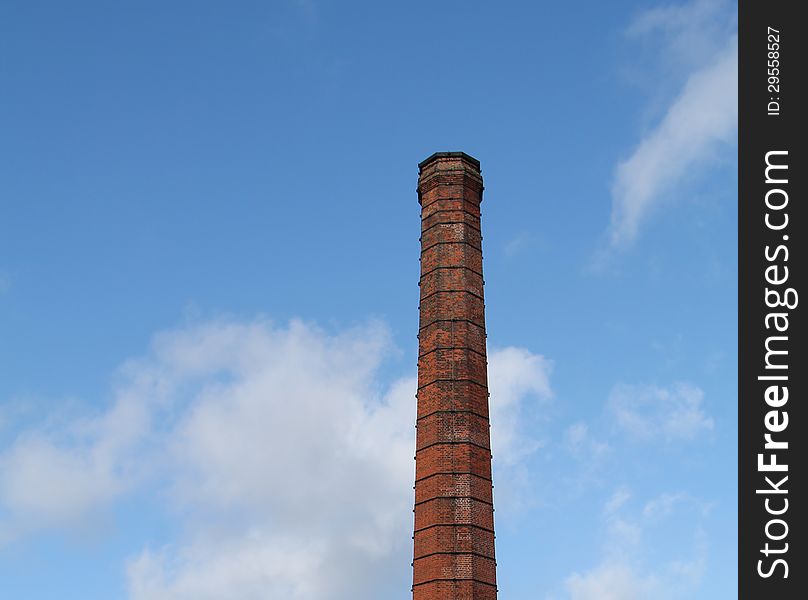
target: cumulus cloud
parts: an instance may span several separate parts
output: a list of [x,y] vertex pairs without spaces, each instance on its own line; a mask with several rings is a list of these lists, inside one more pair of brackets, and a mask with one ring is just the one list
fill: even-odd
[[[373,376],[389,344],[385,330],[370,326],[333,336],[299,322],[282,331],[257,323],[209,327],[203,331],[182,332],[172,337],[169,355],[197,366],[185,382],[197,391],[170,438],[169,454],[174,463],[174,499],[190,520],[195,537],[156,552],[146,551],[129,565],[131,598],[212,599],[281,597],[298,598],[343,598],[353,590],[368,592],[380,583],[373,574],[388,571],[393,560],[406,561],[413,468],[414,379],[399,380],[385,393],[379,393]],[[213,520],[215,529],[204,525]]]
[[543,356],[534,354],[524,348],[510,347],[491,351],[489,358],[489,384],[491,395],[490,405],[492,428],[492,447],[496,453],[498,465],[512,465],[539,448],[541,441],[526,436],[520,425],[523,416],[522,409],[528,404],[524,401],[531,398],[540,402],[549,401],[553,396],[549,380],[553,367],[553,362]]
[[603,518],[605,541],[601,558],[592,568],[569,575],[564,582],[564,597],[568,600],[646,600],[650,598],[661,600],[687,598],[703,576],[706,563],[706,548],[701,530],[697,525],[693,535],[693,547],[685,558],[676,557],[653,567],[646,562],[650,547],[658,547],[666,532],[653,529],[662,521],[674,518],[677,508],[684,512],[679,515],[691,528],[702,512],[698,501],[686,507],[678,500],[685,496],[681,493],[664,493],[647,501],[642,511],[632,511],[629,503],[633,495],[628,488],[621,486],[616,489],[604,503]]
[[714,420],[708,416],[703,407],[704,393],[700,388],[689,384],[679,383],[667,388],[650,385],[633,385],[619,384],[612,389],[607,403],[609,411],[617,427],[637,440],[647,440],[662,437],[668,441],[689,440],[714,428]]
[[[380,381],[379,367],[392,348],[388,329],[377,322],[333,334],[297,320],[283,328],[264,320],[204,322],[157,335],[150,353],[121,367],[112,407],[101,416],[68,423],[59,428],[22,433],[0,456],[0,514],[7,513],[5,527],[15,527],[23,516],[32,528],[69,524],[108,505],[131,489],[159,492],[185,533],[175,540],[158,540],[134,554],[127,566],[129,596],[134,600],[247,600],[270,597],[315,600],[386,596],[391,589],[406,589],[409,573],[416,379],[409,375],[386,385]],[[518,426],[526,404],[551,398],[549,361],[524,349],[506,348],[489,353],[494,454],[503,465],[514,465],[537,446]]]
[[84,418],[67,423],[23,432],[0,456],[0,506],[9,517],[0,520],[0,543],[44,527],[81,525],[100,508],[131,488],[142,475],[136,454],[140,443],[150,428],[150,411],[134,394],[121,393],[108,411],[100,416]]
[[278,536],[265,536],[255,531],[234,540],[216,540],[183,547],[176,556],[167,550],[156,554],[147,550],[129,563],[130,598],[154,600],[242,598],[246,600],[266,598],[268,593],[291,599],[319,597],[319,578],[309,576],[324,566],[324,548],[315,544],[306,544],[297,539],[284,539]]
[[737,120],[737,36],[730,6],[721,0],[697,0],[684,5],[653,9],[639,16],[628,31],[637,36],[655,35],[664,42],[663,55],[689,68],[684,84],[654,127],[649,129],[628,157],[617,165],[612,188],[612,208],[609,235],[611,248],[626,247],[634,241],[642,223],[674,187],[684,181],[692,173],[715,158],[721,149],[730,147],[736,142]]
[[661,598],[659,582],[652,576],[642,575],[626,564],[615,563],[600,565],[584,574],[574,573],[568,578],[566,585],[570,600],[646,600],[650,598]]

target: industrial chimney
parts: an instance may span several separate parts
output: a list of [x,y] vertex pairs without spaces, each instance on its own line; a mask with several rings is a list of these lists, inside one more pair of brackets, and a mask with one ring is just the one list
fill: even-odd
[[479,161],[462,152],[438,152],[419,164],[418,198],[421,205],[421,257],[415,498],[414,521],[413,600],[493,600],[497,598],[486,354],[480,216],[483,186]]

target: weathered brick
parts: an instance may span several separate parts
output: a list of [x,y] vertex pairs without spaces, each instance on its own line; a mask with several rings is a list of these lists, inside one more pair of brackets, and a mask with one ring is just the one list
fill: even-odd
[[424,274],[421,278],[420,284],[421,300],[441,291],[465,291],[482,298],[483,294],[483,280],[482,275],[464,267],[460,268],[450,267],[439,267]]
[[431,600],[440,599],[463,600],[496,600],[496,586],[472,580],[435,580],[413,587],[413,600]]
[[489,443],[489,423],[487,418],[470,412],[436,412],[419,420],[417,424],[417,439],[416,446],[419,450],[429,445],[439,443],[458,443],[463,442],[488,448]]
[[457,210],[453,209],[442,208],[436,205],[430,209],[427,213],[422,214],[422,234],[430,228],[439,223],[463,223],[480,231],[480,217],[479,210],[465,210],[461,209]]
[[[469,380],[436,380],[432,377],[429,382],[420,387],[417,393],[418,419],[422,418],[438,410],[467,410],[488,418],[488,391],[486,385]],[[430,378],[422,371],[418,377]]]
[[472,472],[484,478],[491,479],[491,452],[484,448],[469,444],[440,444],[436,445],[430,445],[416,452],[416,480],[438,473],[461,473]]
[[437,579],[471,579],[486,583],[496,584],[495,571],[495,561],[491,558],[470,554],[434,554],[415,560],[417,577],[413,580],[415,585],[420,583]]
[[459,497],[464,496],[477,499],[492,504],[492,487],[490,481],[474,474],[466,473],[455,474],[451,473],[439,473],[423,479],[419,481],[416,490],[415,500],[418,504],[435,497]]
[[[436,199],[427,203],[422,207],[421,214],[422,221],[426,222],[434,215],[450,211],[463,211],[475,217],[479,218],[481,214],[480,206],[479,202],[470,201],[461,195],[457,197]],[[422,232],[426,231],[426,226],[422,224]]]
[[423,378],[419,378],[419,383],[423,385],[441,379],[449,379],[470,380],[483,385],[487,385],[486,366],[486,359],[485,355],[463,348],[437,348],[421,356],[418,361],[418,369],[424,374]]
[[443,291],[430,295],[422,300],[420,306],[420,329],[438,321],[447,320],[467,320],[480,327],[485,328],[483,299],[467,291]]
[[476,530],[472,525],[439,525],[423,529],[415,532],[414,539],[415,559],[431,554],[437,546],[444,551],[468,553],[494,558],[494,540],[492,532]]
[[484,328],[467,321],[436,321],[426,326],[419,332],[419,347],[422,354],[438,348],[465,348],[480,353],[486,353],[486,341]]
[[440,267],[465,266],[478,273],[482,273],[482,254],[479,248],[476,248],[465,242],[454,242],[449,241],[445,243],[432,245],[421,253],[421,276]]
[[496,586],[490,440],[480,218],[483,184],[478,161],[462,153],[438,153],[420,164],[418,192],[422,210],[419,350],[418,373],[413,600],[496,600]]

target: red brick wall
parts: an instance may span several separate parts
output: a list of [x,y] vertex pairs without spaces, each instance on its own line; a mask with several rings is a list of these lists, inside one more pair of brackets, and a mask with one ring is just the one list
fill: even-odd
[[496,600],[496,588],[490,442],[480,220],[480,205],[483,187],[478,161],[462,153],[437,153],[421,163],[418,190],[422,211],[419,347],[418,375],[413,600]]

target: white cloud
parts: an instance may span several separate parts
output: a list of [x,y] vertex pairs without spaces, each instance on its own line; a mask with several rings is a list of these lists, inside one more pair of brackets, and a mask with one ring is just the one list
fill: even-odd
[[505,465],[514,464],[538,448],[542,444],[537,440],[527,437],[520,426],[527,398],[543,402],[550,400],[553,395],[549,381],[553,366],[553,362],[543,356],[534,354],[523,348],[509,347],[491,351],[489,358],[489,385],[491,393],[490,405],[492,428],[492,447],[498,464]]
[[[111,504],[117,497],[135,487],[171,501],[169,508],[186,533],[176,540],[158,540],[130,559],[127,570],[131,600],[247,600],[270,597],[316,600],[385,596],[390,589],[405,589],[410,576],[415,402],[415,377],[404,377],[385,388],[378,380],[378,368],[392,347],[386,327],[374,323],[332,335],[298,320],[283,328],[259,320],[205,322],[156,336],[151,353],[122,367],[112,408],[100,416],[20,435],[1,455],[0,511],[9,514],[5,527],[17,527],[24,516],[30,528],[69,525]],[[518,425],[528,402],[550,398],[550,362],[523,349],[505,348],[490,353],[494,458],[508,469],[537,446]]]
[[35,523],[46,525],[71,521],[85,515],[99,504],[106,502],[118,493],[121,485],[103,458],[88,450],[59,448],[43,436],[32,434],[20,439],[0,460],[0,495],[4,508],[15,517],[15,528],[8,523],[0,530],[2,538],[14,537],[22,533]]
[[679,4],[668,4],[647,9],[637,15],[627,29],[627,35],[639,41],[652,38],[662,54],[658,58],[675,71],[680,71],[685,73],[704,64],[705,58],[716,55],[737,28],[737,20],[733,4],[730,0],[693,0]]
[[246,600],[282,597],[291,600],[316,597],[320,594],[318,579],[310,576],[311,572],[320,572],[324,567],[324,548],[316,544],[306,544],[297,539],[284,539],[279,536],[266,536],[256,533],[249,533],[236,540],[211,540],[182,548],[178,557],[167,552],[156,554],[146,551],[129,564],[130,597],[136,599],[163,600],[192,599],[196,600],[238,598]]
[[86,418],[53,427],[22,432],[0,456],[0,508],[4,509],[9,518],[0,521],[0,543],[44,527],[86,525],[89,517],[132,486],[140,476],[140,469],[133,454],[142,438],[150,428],[150,410],[131,394],[120,394],[111,409],[100,417]]
[[658,497],[648,501],[643,509],[643,517],[647,519],[653,519],[664,518],[671,514],[677,504],[687,498],[683,492],[677,493],[664,493]]
[[631,498],[631,492],[627,487],[622,486],[617,489],[606,503],[603,510],[604,514],[613,514],[623,507],[627,501]]
[[606,564],[599,566],[583,574],[574,573],[565,581],[570,600],[647,600],[651,598],[660,599],[666,597],[661,594],[660,584],[655,577],[640,574],[631,567],[622,563]]
[[[643,222],[672,189],[683,182],[700,167],[711,162],[719,150],[732,146],[736,142],[737,120],[737,34],[725,25],[733,20],[727,16],[728,4],[723,2],[697,0],[685,5],[651,10],[639,17],[629,30],[636,35],[655,34],[665,41],[665,54],[675,56],[692,67],[682,88],[670,103],[662,119],[644,135],[629,157],[618,164],[612,189],[612,211],[609,235],[611,248],[625,247],[634,241]],[[716,26],[717,18],[724,26]]]
[[668,389],[650,385],[631,385],[621,384],[613,387],[608,400],[608,409],[617,426],[635,439],[646,440],[662,437],[668,441],[683,440],[690,440],[704,432],[711,431],[715,425],[713,419],[706,414],[703,407],[704,393],[699,387],[679,382]]
[[576,422],[569,426],[565,432],[565,442],[567,447],[573,456],[586,461],[593,466],[599,464],[601,460],[607,456],[612,449],[608,443],[599,441],[593,437],[589,430],[589,426],[583,422]]
[[[601,559],[590,569],[580,572],[574,572],[564,580],[564,598],[570,600],[668,600],[688,598],[701,580],[706,569],[707,551],[703,531],[697,523],[703,511],[699,502],[691,502],[687,511],[674,515],[677,509],[686,508],[678,501],[684,497],[683,493],[665,493],[649,500],[638,514],[632,514],[627,507],[632,494],[626,487],[618,487],[605,503],[603,510],[605,537]],[[649,555],[664,554],[664,541],[669,531],[657,528],[661,522],[679,516],[686,528],[693,528],[693,547],[687,553],[686,558],[670,557],[656,564],[650,564]]]

